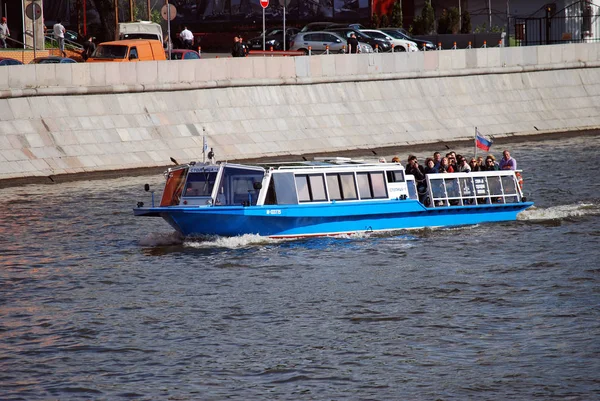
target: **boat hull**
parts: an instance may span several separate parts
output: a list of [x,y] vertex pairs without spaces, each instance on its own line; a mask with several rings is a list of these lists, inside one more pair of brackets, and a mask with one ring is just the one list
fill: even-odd
[[516,220],[518,213],[531,206],[533,202],[525,202],[509,204],[493,204],[426,208],[419,201],[408,199],[406,200],[387,200],[366,205],[359,202],[316,205],[274,205],[239,207],[171,207],[139,208],[134,210],[135,214],[141,216],[159,216],[166,220],[172,227],[185,236],[209,235],[230,236],[253,234],[277,238],[292,237],[321,236],[429,227],[454,226]]

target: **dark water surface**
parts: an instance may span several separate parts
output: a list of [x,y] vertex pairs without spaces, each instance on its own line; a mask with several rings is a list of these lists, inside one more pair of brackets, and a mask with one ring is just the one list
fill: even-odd
[[537,204],[514,222],[449,229],[406,231],[393,234],[329,239],[277,241],[251,236],[229,239],[181,241],[161,219],[134,218],[131,210],[139,199],[149,203],[142,187],[146,181],[159,186],[163,177],[141,177],[0,189],[0,400],[96,399],[101,400],[221,400],[225,399],[280,400],[465,400],[600,400],[600,182],[598,175],[600,136],[563,139],[506,144],[524,171],[526,195]]

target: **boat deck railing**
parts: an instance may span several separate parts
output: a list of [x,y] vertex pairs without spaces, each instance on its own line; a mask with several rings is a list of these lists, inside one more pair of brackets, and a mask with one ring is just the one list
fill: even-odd
[[498,171],[444,174],[430,174],[426,175],[427,186],[423,200],[427,207],[438,207],[493,204],[501,204],[520,203],[523,199],[521,184],[517,175],[521,171],[504,170],[506,171]]

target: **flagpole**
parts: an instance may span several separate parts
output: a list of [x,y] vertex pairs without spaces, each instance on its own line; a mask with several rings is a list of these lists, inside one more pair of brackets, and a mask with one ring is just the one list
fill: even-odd
[[474,149],[474,157],[476,160],[477,156],[477,127],[475,127]]

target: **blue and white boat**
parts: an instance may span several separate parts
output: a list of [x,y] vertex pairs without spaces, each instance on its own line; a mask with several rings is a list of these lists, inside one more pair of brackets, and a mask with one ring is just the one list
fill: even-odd
[[200,236],[207,235],[230,236],[253,234],[275,238],[325,236],[429,227],[443,227],[515,220],[518,213],[533,205],[523,197],[519,173],[511,170],[483,172],[430,174],[426,178],[426,189],[420,184],[418,193],[414,176],[406,174],[402,164],[361,161],[344,158],[317,158],[313,161],[266,165],[246,165],[223,162],[216,164],[194,162],[169,168],[165,173],[166,182],[159,205],[146,207],[140,201],[134,211],[135,216],[151,216],[162,217],[176,230],[185,236]]

